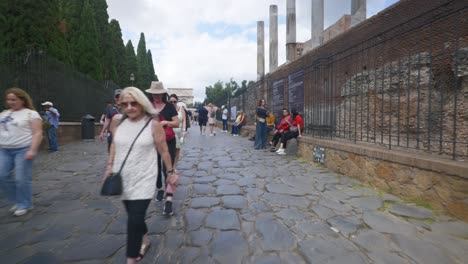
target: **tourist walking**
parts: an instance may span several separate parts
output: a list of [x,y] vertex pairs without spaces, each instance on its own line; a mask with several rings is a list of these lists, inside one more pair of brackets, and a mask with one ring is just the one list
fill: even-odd
[[42,103],[42,105],[45,109],[45,113],[44,118],[48,123],[49,125],[47,129],[47,133],[49,145],[49,152],[55,152],[58,150],[57,141],[57,130],[59,126],[59,119],[60,115],[57,109],[53,107],[53,103],[49,101],[47,101]]
[[226,105],[222,105],[221,110],[222,108],[222,117],[223,127],[223,131],[221,132],[228,132],[228,109],[224,106]]
[[211,103],[210,103],[205,107],[208,112],[208,123],[210,127],[210,136],[216,136],[216,113],[218,109],[218,107],[217,107]]
[[280,147],[277,152],[280,155],[284,155],[286,154],[285,150],[287,141],[294,138],[298,138],[302,137],[302,132],[304,128],[304,125],[303,118],[301,117],[296,109],[292,109],[292,122],[290,128],[289,126],[289,131],[282,133],[281,138],[281,142]]
[[171,94],[169,98],[169,102],[174,105],[178,114],[179,126],[179,127],[173,129],[176,135],[176,146],[175,157],[173,165],[174,168],[177,172],[177,165],[179,158],[181,146],[182,145],[185,139],[186,133],[186,122],[187,122],[186,118],[187,118],[185,110],[183,106],[182,107],[183,102],[179,103],[178,98],[176,94]]
[[6,197],[13,205],[10,210],[16,216],[24,215],[33,209],[32,194],[32,171],[33,159],[36,157],[39,146],[42,140],[42,120],[39,114],[34,108],[30,96],[23,90],[19,88],[11,88],[6,90],[5,95],[5,100],[7,109],[0,113],[0,186]]
[[[175,184],[179,175],[174,174],[170,155],[168,151],[163,125],[157,119],[157,113],[143,92],[135,87],[128,87],[121,92],[120,104],[124,112],[122,116],[114,116],[111,129],[114,136],[104,180],[112,173],[118,172],[122,167],[121,173],[123,186],[123,190],[121,198],[125,207],[128,216],[127,229],[127,263],[136,263],[142,259],[150,246],[151,242],[148,236],[148,230],[145,222],[146,212],[155,191],[154,185],[156,181],[155,172],[159,166],[156,153],[160,154],[168,170],[169,176],[168,181]],[[140,132],[140,133],[129,153],[130,146]],[[123,167],[122,164],[128,153],[128,157]]]
[[[146,90],[147,93],[151,94],[152,104],[154,108],[158,113],[160,121],[165,130],[166,136],[166,140],[171,159],[171,164],[175,163],[176,147],[176,137],[173,129],[178,128],[180,124],[179,121],[178,114],[174,105],[168,102],[168,90],[164,88],[163,83],[159,82],[153,81],[149,89]],[[156,201],[162,201],[165,193],[162,179],[164,173],[165,183],[167,182],[167,175],[168,171],[166,166],[163,163],[163,166],[158,166],[157,181],[156,185],[158,190],[156,197]],[[166,200],[163,214],[168,215],[173,215],[172,205],[173,193],[166,190]],[[161,156],[158,154],[158,164],[161,165]]]
[[266,100],[263,99],[259,100],[258,105],[256,112],[256,123],[255,144],[255,149],[262,149],[266,148],[267,140],[267,131],[266,118],[268,114],[267,110],[265,108],[265,101]]
[[198,115],[200,131],[200,133],[203,137],[205,134],[206,128],[208,120],[208,110],[203,106],[201,104],[198,110]]
[[121,89],[118,89],[114,91],[114,102],[115,102],[114,106],[107,106],[104,111],[105,119],[104,124],[100,132],[100,136],[99,137],[101,141],[105,141],[104,140],[105,137],[107,139],[108,147],[108,152],[109,152],[112,141],[112,131],[110,130],[112,118],[116,115],[120,115],[121,110],[119,105],[119,101],[120,95],[122,91]]

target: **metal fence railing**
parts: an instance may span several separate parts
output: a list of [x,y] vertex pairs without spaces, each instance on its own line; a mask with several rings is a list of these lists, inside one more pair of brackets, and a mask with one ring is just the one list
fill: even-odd
[[[23,56],[13,55],[4,55],[0,57],[0,92],[3,102],[3,95],[5,90],[11,87],[16,87],[21,88],[29,93],[37,110],[41,110],[40,102],[51,101],[61,114],[61,121],[80,121],[82,116],[89,114],[98,119],[104,110],[106,101],[112,101],[113,97],[113,90],[120,88],[111,81],[98,82],[85,75],[80,73],[59,61],[40,52],[32,52]],[[2,103],[0,109],[5,108]]]
[[[303,74],[304,105],[303,110],[305,125],[305,133],[313,137],[381,145],[389,149],[404,148],[466,161],[468,157],[468,27],[466,21],[468,14],[468,7],[457,1],[439,1],[441,5],[407,17],[399,17],[389,13],[378,23],[385,23],[385,19],[391,19],[394,26],[388,27],[381,32],[373,32],[368,38],[351,45],[344,45],[349,40],[345,37],[336,40],[334,47],[340,47],[331,53],[326,47],[319,47],[310,61],[299,68],[293,63],[279,71],[252,85],[243,97],[256,98],[265,91],[263,84],[266,83],[267,106],[271,109],[291,105],[287,90],[291,88],[291,77],[295,73]],[[248,106],[244,106],[245,111],[256,105],[252,102],[245,102]],[[353,38],[351,33],[347,37]],[[281,98],[279,103],[276,98]]]

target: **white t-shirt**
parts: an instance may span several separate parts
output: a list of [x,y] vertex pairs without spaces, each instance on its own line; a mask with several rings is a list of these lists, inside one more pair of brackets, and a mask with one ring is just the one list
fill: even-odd
[[228,110],[225,108],[224,107],[222,114],[222,118],[223,120],[227,120],[227,118]]
[[33,133],[32,124],[32,120],[38,119],[40,120],[42,119],[36,111],[25,108],[24,109],[17,111],[6,110],[0,113],[0,148],[18,148],[27,147],[32,144],[32,137]]

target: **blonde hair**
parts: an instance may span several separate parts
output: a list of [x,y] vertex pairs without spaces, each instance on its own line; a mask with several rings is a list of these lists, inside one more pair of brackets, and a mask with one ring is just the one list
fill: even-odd
[[[120,93],[120,98],[122,98],[126,95],[130,95],[134,98],[136,102],[142,106],[145,113],[146,114],[155,117],[157,117],[158,113],[154,108],[153,106],[145,94],[139,89],[135,87],[127,87]],[[123,118],[126,118],[126,114],[123,114]]]
[[33,110],[35,110],[34,106],[33,105],[32,100],[28,93],[25,91],[19,88],[14,87],[6,90],[4,94],[6,100],[6,96],[11,93],[18,97],[23,103],[23,107]]

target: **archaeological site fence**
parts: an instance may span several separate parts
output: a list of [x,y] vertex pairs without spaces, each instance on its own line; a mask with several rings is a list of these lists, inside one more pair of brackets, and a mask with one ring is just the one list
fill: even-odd
[[295,108],[302,112],[305,120],[305,133],[313,137],[384,146],[389,149],[397,148],[418,151],[466,161],[468,153],[468,7],[465,1],[452,1],[446,0],[416,1],[401,1],[397,4],[360,24],[345,33],[304,55],[297,60],[282,66],[249,88],[246,94],[230,102],[251,113],[249,117],[252,123],[257,99],[267,97],[269,109],[279,117],[283,107],[291,109]]
[[[22,56],[8,54],[0,56],[0,92],[3,102],[3,95],[5,90],[12,87],[18,87],[27,91],[30,95],[37,110],[42,110],[40,103],[46,101],[52,101],[61,113],[61,121],[80,121],[82,116],[89,114],[93,116],[98,120],[104,109],[106,101],[112,101],[113,97],[113,90],[120,88],[111,81],[106,81],[98,82],[76,71],[69,66],[40,52],[31,52]],[[3,103],[0,109],[4,109]]]

